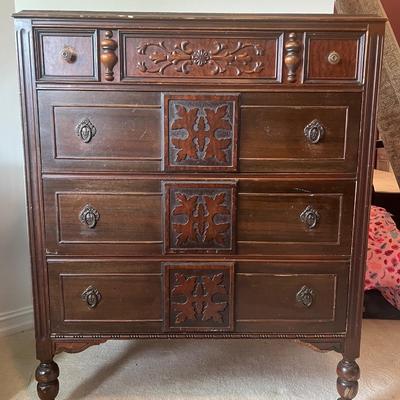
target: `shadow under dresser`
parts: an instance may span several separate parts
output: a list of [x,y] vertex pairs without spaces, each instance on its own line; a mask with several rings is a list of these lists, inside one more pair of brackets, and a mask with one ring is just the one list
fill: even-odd
[[59,369],[53,358],[58,352],[77,352],[110,339],[183,338],[293,339],[319,350],[334,350],[344,355],[338,366],[337,389],[342,400],[354,399],[358,389],[359,368],[355,360],[359,355],[367,231],[375,137],[375,115],[385,20],[378,17],[274,15],[135,14],[27,11],[15,14],[22,102],[37,349],[39,364],[36,374],[40,399],[53,400],[57,395]]

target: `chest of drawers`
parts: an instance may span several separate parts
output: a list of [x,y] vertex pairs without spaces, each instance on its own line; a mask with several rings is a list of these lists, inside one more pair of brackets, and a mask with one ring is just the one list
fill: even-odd
[[337,385],[341,400],[353,399],[357,395],[359,370],[355,360],[359,356],[365,255],[374,141],[376,103],[384,25],[383,19],[371,17],[239,15],[131,14],[24,12],[15,15],[20,73],[34,295],[38,366],[36,374],[40,399],[53,400],[58,392],[58,367],[53,358],[59,351],[77,352],[110,339],[181,338],[275,338],[299,340],[319,350],[335,350],[344,355],[339,364]]

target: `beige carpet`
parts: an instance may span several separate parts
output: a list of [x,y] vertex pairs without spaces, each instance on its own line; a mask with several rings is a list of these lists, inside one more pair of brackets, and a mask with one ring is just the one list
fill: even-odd
[[[340,356],[335,353],[320,354],[297,344],[272,341],[249,341],[239,340],[206,341],[173,340],[167,341],[112,341],[89,349],[79,354],[61,354],[56,358],[61,370],[59,400],[232,400],[292,400],[336,400],[335,369]],[[357,400],[400,400],[400,321],[371,321],[365,321],[360,363],[362,370],[361,388]],[[0,400],[37,400],[32,374],[37,363],[34,359],[32,331],[0,339]]]

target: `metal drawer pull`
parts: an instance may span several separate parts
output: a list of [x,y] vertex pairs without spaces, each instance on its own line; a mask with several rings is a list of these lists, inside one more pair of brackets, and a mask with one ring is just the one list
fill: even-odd
[[328,62],[333,65],[340,63],[341,59],[341,57],[339,53],[335,51],[332,51],[328,56]]
[[75,131],[76,133],[81,139],[84,143],[89,143],[91,140],[96,134],[97,130],[96,128],[91,121],[87,118],[85,118],[76,126]]
[[325,128],[319,120],[315,119],[307,125],[304,129],[304,133],[306,137],[310,143],[315,144],[319,143],[323,138],[325,136],[326,130]]
[[310,288],[306,286],[303,286],[298,292],[296,296],[296,301],[302,305],[308,308],[311,307],[312,304],[314,300],[315,294],[314,296],[314,291]]
[[97,307],[97,306],[100,302],[102,298],[101,294],[97,288],[93,286],[90,286],[82,292],[81,297],[82,300],[87,303],[87,306],[91,309],[93,309]]
[[74,48],[70,46],[65,46],[61,52],[60,54],[64,61],[68,63],[73,63],[76,61],[77,57],[77,56],[76,52]]
[[88,204],[81,210],[79,217],[81,223],[87,225],[87,227],[91,229],[95,227],[100,217],[99,213],[92,205]]
[[309,204],[300,215],[300,217],[301,221],[305,224],[308,229],[313,229],[318,225],[320,217],[319,213],[311,206]]

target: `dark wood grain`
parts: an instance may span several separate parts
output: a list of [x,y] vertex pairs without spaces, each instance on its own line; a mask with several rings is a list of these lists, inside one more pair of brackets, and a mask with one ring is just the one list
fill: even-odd
[[[281,331],[290,332],[346,332],[346,294],[348,287],[348,273],[349,267],[347,263],[320,262],[308,263],[279,263],[268,261],[256,263],[246,262],[238,263],[236,270],[236,297],[239,301],[236,305],[236,330],[250,332],[267,330],[273,332]],[[307,307],[297,301],[296,296],[298,292],[304,285],[313,290],[313,301],[311,306]]]
[[[16,22],[26,166],[29,230],[32,264],[37,358],[41,361],[36,374],[40,399],[54,400],[58,392],[58,368],[52,358],[59,351],[79,351],[109,339],[160,338],[268,338],[297,339],[323,350],[336,350],[344,355],[338,367],[338,390],[342,400],[352,399],[357,395],[359,369],[355,361],[359,356],[367,229],[375,132],[376,101],[385,21],[375,17],[329,16],[86,13],[29,11],[16,14]],[[208,133],[215,126],[226,134],[218,144]],[[189,133],[186,143],[181,142],[184,129]],[[168,99],[182,103],[167,107]],[[197,108],[196,120],[187,116]]]
[[[353,93],[294,93],[255,94],[245,93],[241,97],[239,167],[241,172],[314,172],[318,171],[355,173],[357,164],[357,154],[360,132],[361,95]],[[307,125],[315,120],[319,121],[325,130],[324,135],[318,143],[311,143],[307,138],[304,131]]]
[[[155,171],[160,170],[162,157],[161,146],[161,133],[160,94],[156,93],[130,92],[126,93],[86,92],[45,91],[39,93],[41,147],[43,160],[43,170],[48,171],[84,170],[93,171],[117,170],[134,171]],[[76,127],[85,119],[89,119],[96,129],[96,135],[86,144],[76,132]]]
[[272,80],[277,80],[278,47],[279,35],[269,34],[267,38],[241,37],[232,38],[228,37],[214,37],[202,38],[186,33],[186,35],[157,37],[151,36],[139,36],[134,32],[124,32],[122,36],[124,65],[123,66],[123,79],[147,76],[157,79],[172,77],[184,78],[188,77],[221,79],[234,77],[241,78],[262,78]]
[[[350,255],[351,251],[352,222],[354,193],[354,184],[350,182],[337,182],[329,184],[303,181],[299,180],[295,182],[272,182],[260,180],[256,181],[240,181],[238,191],[238,201],[237,244],[239,254],[311,254]],[[301,214],[309,205],[319,213],[319,221],[316,227],[311,229],[302,222]]]
[[192,182],[176,183],[168,182],[164,184],[164,208],[165,212],[164,221],[164,246],[166,253],[191,253],[195,252],[206,253],[216,253],[233,252],[236,245],[235,227],[236,223],[236,205],[237,201],[236,184],[232,182],[221,181],[217,183],[206,183]]
[[237,95],[215,95],[199,94],[195,95],[179,94],[164,94],[163,98],[164,108],[164,168],[169,171],[173,170],[190,171],[237,171],[237,150],[239,109]]
[[41,400],[54,400],[59,392],[59,383],[58,379],[59,373],[59,368],[57,364],[53,361],[49,362],[41,362],[37,368],[35,373],[35,377],[37,382],[37,391],[38,395]]
[[97,61],[95,57],[95,53],[97,49],[97,35],[95,30],[46,30],[35,30],[35,38],[37,43],[39,62],[38,75],[38,79],[45,80],[57,79],[66,80],[75,80],[94,81],[98,80],[98,72]]
[[[307,35],[306,39],[307,53],[307,65],[304,77],[304,81],[314,81],[333,80],[345,82],[348,81],[355,81],[362,82],[363,77],[364,49],[365,36],[353,33],[345,34],[327,34],[313,33]],[[335,63],[330,62],[330,56],[334,51],[338,58]]]
[[[160,181],[137,180],[119,181],[112,179],[99,181],[87,179],[69,180],[48,179],[44,183],[45,189],[45,207],[47,215],[46,224],[47,254],[114,254],[114,251],[132,255],[160,254],[162,246],[162,198]],[[92,206],[99,214],[99,219],[95,226],[91,228],[81,222],[80,215],[86,205]]]
[[164,306],[164,331],[188,332],[193,331],[234,331],[234,264],[211,264],[189,263],[181,263],[179,264],[163,264]]

